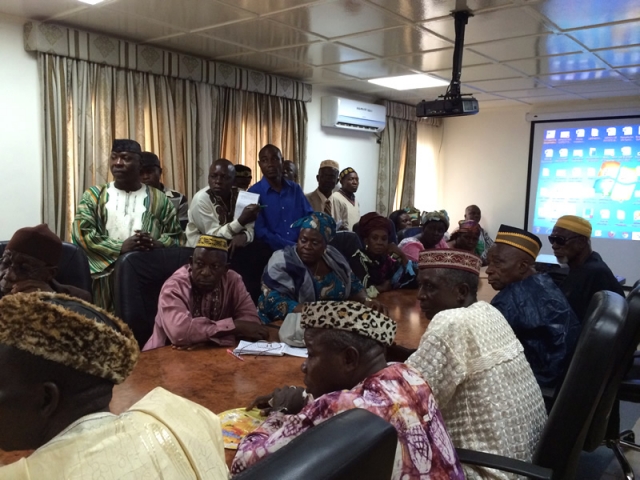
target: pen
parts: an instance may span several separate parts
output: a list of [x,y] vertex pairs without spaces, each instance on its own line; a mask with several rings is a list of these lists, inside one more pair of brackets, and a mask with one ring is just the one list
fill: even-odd
[[227,353],[239,360],[242,361],[244,361],[244,359],[240,356],[235,353],[230,349],[226,349]]
[[268,205],[259,205],[259,208],[264,208],[268,207]]

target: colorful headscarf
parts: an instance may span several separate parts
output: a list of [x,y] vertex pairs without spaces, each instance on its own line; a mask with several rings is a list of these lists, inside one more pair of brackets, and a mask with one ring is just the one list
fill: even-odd
[[370,212],[360,218],[358,232],[361,238],[366,238],[373,230],[385,230],[389,236],[392,234],[392,222],[376,212]]
[[304,229],[309,228],[318,231],[324,239],[327,244],[332,240],[336,233],[336,224],[334,219],[330,216],[322,212],[313,212],[313,213],[294,222],[291,226],[291,228],[297,228]]
[[480,234],[481,228],[479,223],[472,220],[459,220],[459,227],[457,232],[462,233],[468,232]]
[[421,225],[423,226],[427,223],[434,221],[438,221],[443,222],[448,230],[450,225],[450,220],[448,214],[446,210],[438,210],[440,211],[423,212],[421,219]]
[[339,176],[339,180],[342,181],[344,177],[350,174],[351,173],[357,173],[353,168],[349,167],[347,167],[340,172]]

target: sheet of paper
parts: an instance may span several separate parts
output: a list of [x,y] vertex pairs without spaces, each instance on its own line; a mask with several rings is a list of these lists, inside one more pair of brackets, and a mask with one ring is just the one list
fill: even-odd
[[283,354],[297,357],[306,358],[308,357],[307,349],[303,348],[293,347],[283,343],[284,347],[283,350]]
[[253,342],[241,341],[234,351],[235,354],[242,355],[244,354],[249,355],[262,355],[283,356],[284,344],[277,342],[270,343],[266,342]]
[[247,192],[248,191],[239,191],[238,196],[236,201],[236,205],[234,213],[234,219],[238,219],[245,207],[251,204],[257,204],[259,201],[259,194]]

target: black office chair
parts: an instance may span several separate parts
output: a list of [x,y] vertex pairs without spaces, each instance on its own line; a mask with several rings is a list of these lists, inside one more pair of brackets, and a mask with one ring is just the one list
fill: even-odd
[[607,423],[609,414],[601,403],[606,386],[611,382],[621,367],[621,356],[612,354],[628,341],[626,324],[628,307],[622,296],[603,290],[593,296],[580,338],[567,373],[550,413],[531,463],[524,462],[491,454],[463,449],[456,450],[462,463],[492,468],[538,479],[568,480],[574,478],[580,454],[584,448],[589,448],[602,442],[604,434],[600,425]]
[[409,228],[406,228],[402,230],[400,230],[397,234],[397,242],[399,243],[406,238],[407,238],[419,235],[422,231],[423,227],[413,227]]
[[378,416],[366,410],[355,408],[342,413],[310,429],[276,452],[266,457],[239,475],[233,476],[235,480],[390,480],[397,446],[397,432],[393,426]]
[[[73,286],[84,290],[90,293],[92,292],[92,282],[88,260],[84,251],[73,243],[63,242],[62,254],[58,266],[58,271],[55,280],[60,283]],[[8,241],[0,241],[0,257],[4,252]]]
[[188,262],[194,249],[187,247],[157,249],[149,252],[131,252],[120,256],[115,265],[114,296],[115,309],[116,313],[131,329],[141,349],[150,337],[153,331],[154,322],[157,311],[160,291],[165,281],[177,270]]
[[358,249],[362,249],[363,247],[360,239],[355,232],[345,231],[337,232],[333,239],[328,243],[338,250],[348,262],[351,259]]

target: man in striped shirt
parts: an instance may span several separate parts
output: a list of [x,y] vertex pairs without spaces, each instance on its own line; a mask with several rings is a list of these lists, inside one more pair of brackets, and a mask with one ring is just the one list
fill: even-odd
[[149,251],[159,248],[178,246],[184,244],[184,235],[178,222],[176,210],[167,196],[161,191],[143,184],[140,179],[141,146],[133,140],[114,140],[110,160],[110,170],[114,178],[113,182],[91,187],[83,193],[73,224],[72,239],[74,243],[84,249],[88,257],[93,281],[93,296],[95,304],[110,311],[114,310],[112,291],[114,265],[120,254],[135,251]]

